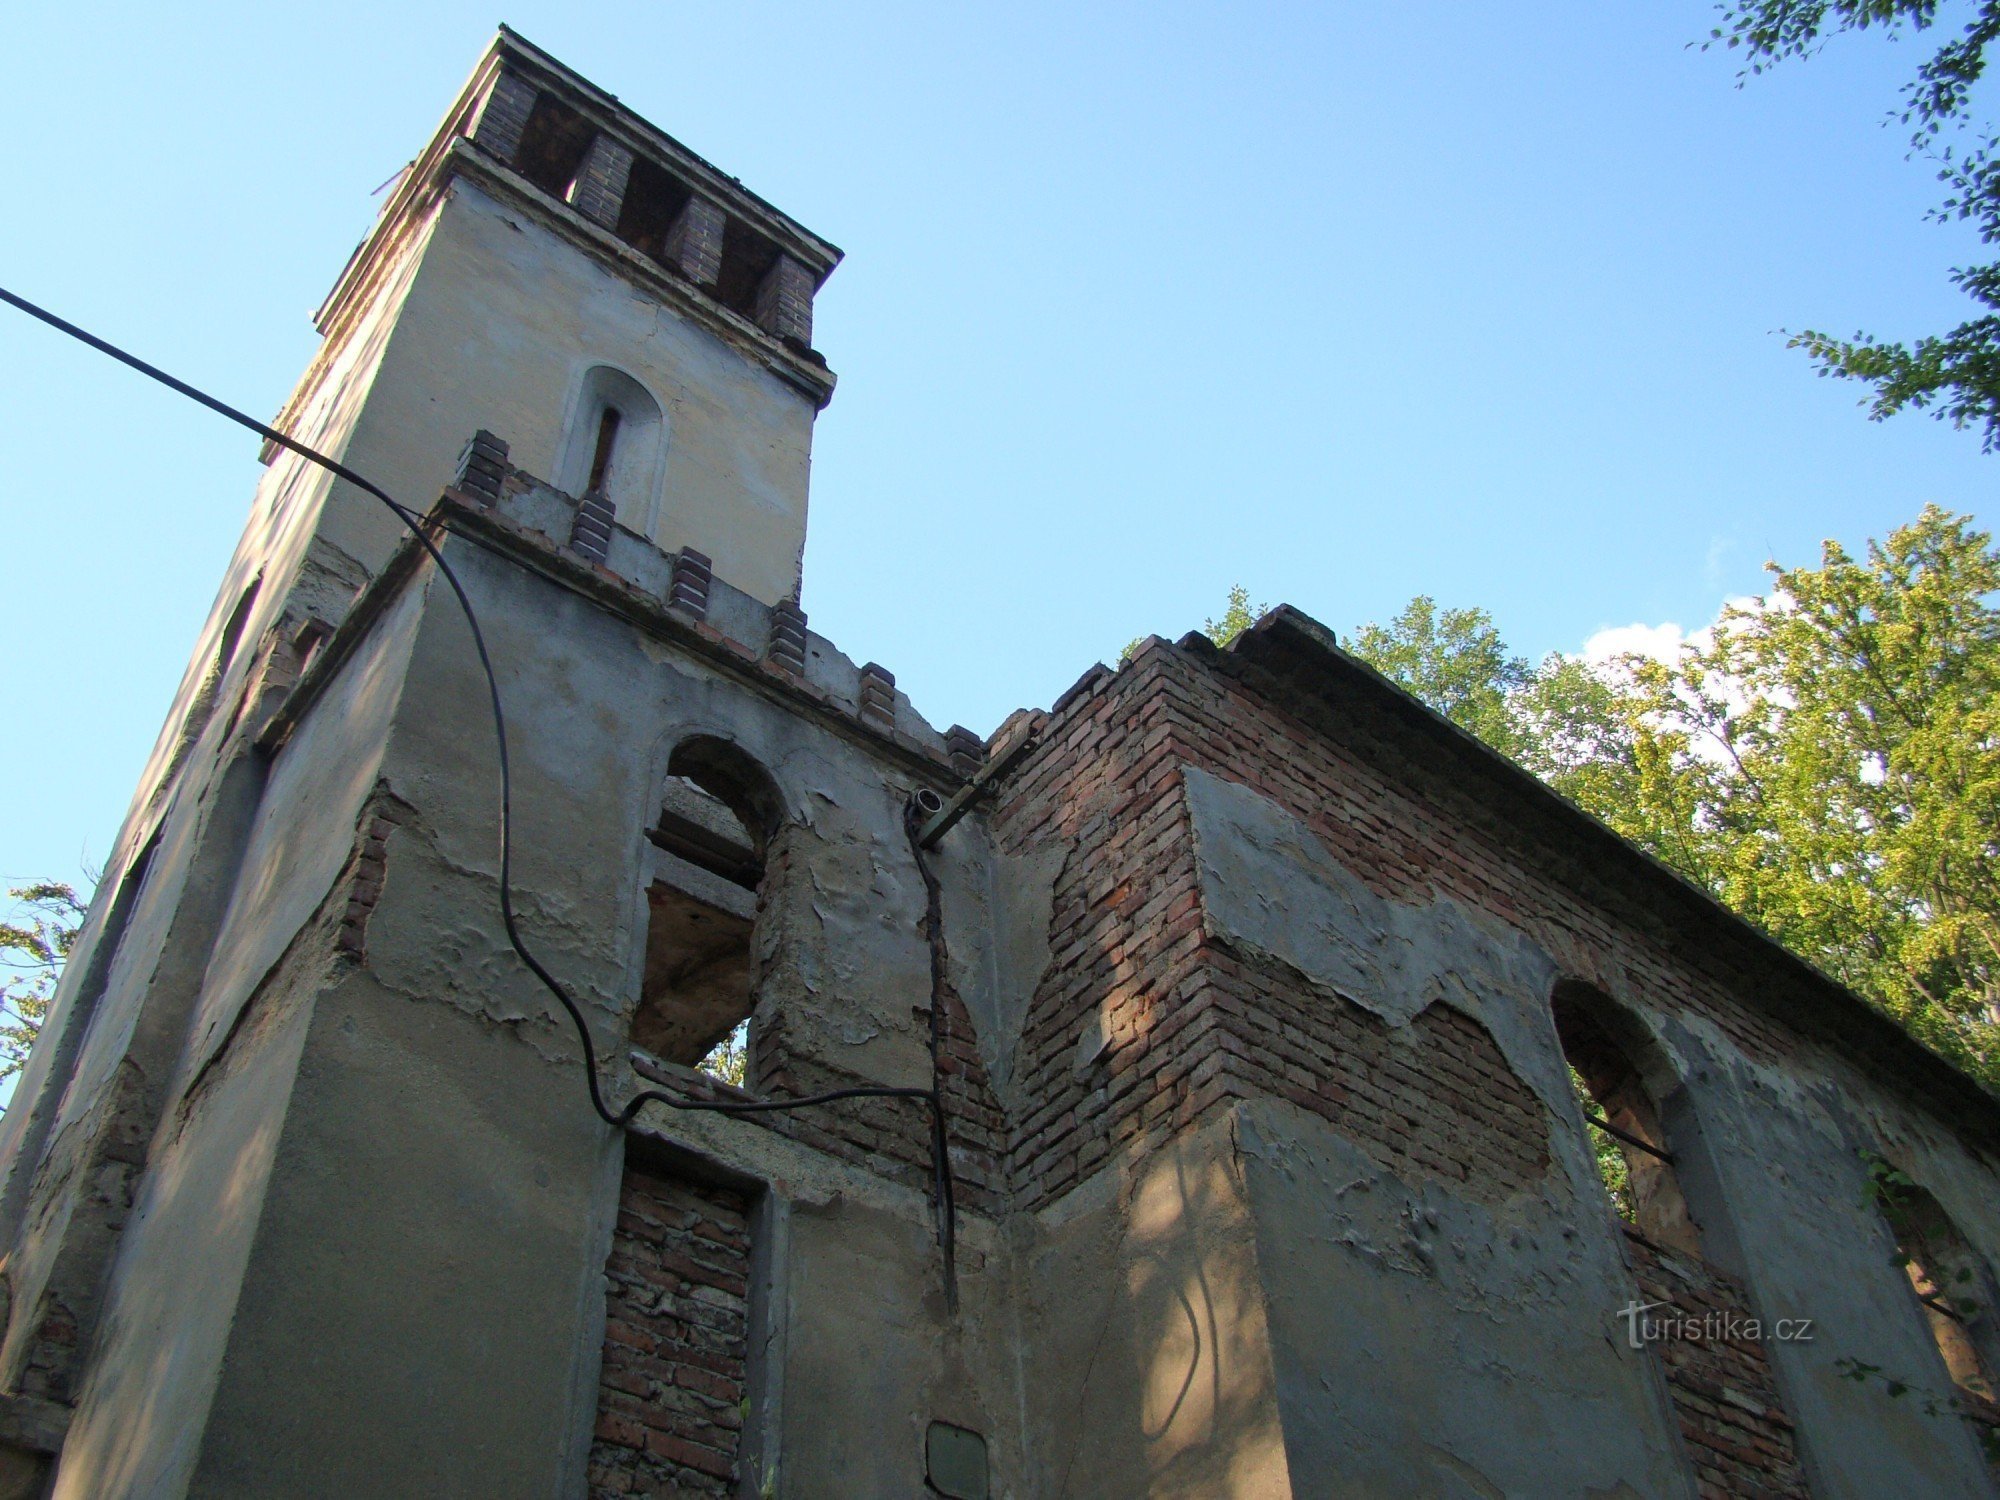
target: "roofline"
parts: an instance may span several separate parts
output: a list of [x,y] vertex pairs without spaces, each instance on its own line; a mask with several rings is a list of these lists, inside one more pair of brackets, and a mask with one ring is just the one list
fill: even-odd
[[1963,1107],[1978,1112],[1988,1133],[2000,1126],[2000,1099],[1951,1061],[1927,1046],[1880,1009],[1497,751],[1340,646],[1332,630],[1290,605],[1279,605],[1220,650],[1198,632],[1182,639],[1182,647],[1213,655],[1218,665],[1273,679],[1322,708],[1339,708],[1343,697],[1367,702],[1444,758],[1503,795],[1489,804],[1500,819],[1532,825],[1545,837],[1552,832],[1580,849],[1593,863],[1659,900],[1661,907],[1725,940],[1749,966],[1764,969],[1871,1056],[1885,1056]]
[[481,66],[490,60],[515,61],[543,74],[545,82],[560,85],[602,128],[644,139],[651,149],[702,190],[736,210],[812,271],[816,290],[845,256],[838,246],[816,234],[630,108],[612,94],[583,77],[503,23]]

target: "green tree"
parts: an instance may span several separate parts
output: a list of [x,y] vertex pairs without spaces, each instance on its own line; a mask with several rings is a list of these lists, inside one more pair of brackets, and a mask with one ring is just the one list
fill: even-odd
[[1483,609],[1440,609],[1431,596],[1417,596],[1386,626],[1370,622],[1349,636],[1348,650],[1449,718],[1503,753],[1518,755],[1523,748],[1510,701],[1531,678],[1526,660],[1510,655],[1490,615]]
[[[1791,346],[1805,349],[1824,376],[1856,380],[1873,387],[1869,414],[1877,421],[1905,408],[1928,409],[1959,427],[1980,426],[1986,451],[2000,450],[2000,262],[1953,269],[1951,279],[1981,311],[1947,333],[1921,337],[1906,345],[1859,334],[1849,340],[1811,329],[1792,335]],[[1979,0],[1964,27],[1925,58],[1902,91],[1899,122],[1911,129],[1911,154],[1927,157],[1950,192],[1929,217],[1972,222],[1985,246],[2000,241],[2000,138],[1970,110],[1972,92],[1984,75],[1987,46],[2000,36],[2000,0]],[[1837,33],[1876,30],[1893,37],[1929,31],[1938,24],[1938,0],[1728,0],[1708,45],[1719,43],[1746,53],[1745,75],[1756,75],[1783,59],[1809,57]]]
[[1684,647],[1677,661],[1634,663],[1635,699],[1626,712],[1660,752],[1675,792],[1672,861],[1737,910],[1856,989],[1875,997],[1921,1038],[1990,1080],[2000,1079],[1994,1022],[2000,1018],[2000,609],[2000,554],[1968,518],[1931,507],[1857,559],[1836,543],[1825,543],[1818,569],[1772,567],[1773,592],[1749,607],[1727,609],[1708,643]]
[[0,993],[0,1083],[19,1073],[35,1040],[87,910],[87,897],[80,897],[71,885],[45,880],[9,890],[16,905],[10,921],[0,922]]
[[1240,584],[1229,589],[1226,607],[1220,618],[1206,621],[1203,630],[1218,647],[1226,648],[1269,609],[1268,605],[1250,605],[1248,590]]
[[725,1038],[714,1045],[698,1066],[700,1070],[724,1082],[737,1087],[744,1087],[748,1058],[748,1030],[749,1022],[740,1022]]

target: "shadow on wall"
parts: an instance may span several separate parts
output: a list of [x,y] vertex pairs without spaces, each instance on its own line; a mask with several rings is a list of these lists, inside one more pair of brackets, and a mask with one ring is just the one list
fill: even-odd
[[1105,1276],[1104,1312],[1093,1330],[1075,1398],[1050,1410],[1054,1432],[1066,1434],[1051,1480],[1054,1494],[1073,1497],[1129,1489],[1134,1471],[1151,1476],[1150,1492],[1178,1494],[1289,1494],[1252,1230],[1227,1123],[1218,1121],[1164,1146],[1147,1159],[1128,1199],[1122,1241],[1099,1224],[1073,1225],[1082,1241],[1095,1240],[1088,1265],[1065,1265],[1062,1277]]

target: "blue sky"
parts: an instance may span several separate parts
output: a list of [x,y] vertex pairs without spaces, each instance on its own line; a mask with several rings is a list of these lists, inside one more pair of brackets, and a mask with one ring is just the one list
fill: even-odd
[[[372,194],[422,143],[501,18],[849,252],[819,301],[815,336],[842,382],[818,430],[804,602],[814,625],[857,659],[886,664],[932,720],[990,730],[1013,706],[1039,705],[1135,635],[1196,627],[1238,582],[1346,631],[1422,593],[1488,608],[1524,654],[1573,649],[1607,626],[1705,623],[1725,596],[1757,590],[1762,560],[1810,561],[1824,536],[1859,544],[1936,503],[1982,514],[1993,469],[1974,436],[1917,416],[1867,423],[1851,388],[1815,379],[1779,328],[1933,332],[1966,315],[1944,272],[1978,253],[1965,231],[1921,222],[1939,188],[1882,120],[1920,49],[1862,37],[1737,90],[1732,59],[1687,48],[1714,22],[1703,3],[918,5],[618,4],[565,5],[123,6],[20,7],[7,26],[18,68],[0,95],[1,281],[258,413],[275,412],[316,344],[308,317],[373,215]],[[0,509],[8,537],[0,616],[16,682],[10,733],[0,738],[0,875],[66,875],[107,850],[245,514],[257,473],[254,439],[0,309]]]

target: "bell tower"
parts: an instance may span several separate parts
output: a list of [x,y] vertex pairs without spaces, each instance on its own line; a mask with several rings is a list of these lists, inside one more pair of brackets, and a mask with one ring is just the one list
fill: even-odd
[[[451,479],[464,435],[481,429],[507,434],[514,462],[574,496],[601,494],[609,520],[672,554],[688,547],[710,559],[714,572],[766,605],[797,599],[806,526],[812,423],[833,393],[834,377],[812,345],[813,300],[841,252],[504,27],[428,145],[398,180],[377,221],[315,316],[326,343],[274,424],[419,505]],[[372,502],[333,485],[309,568],[372,574],[397,539],[396,524]],[[277,484],[314,488],[322,479],[279,454]]]

